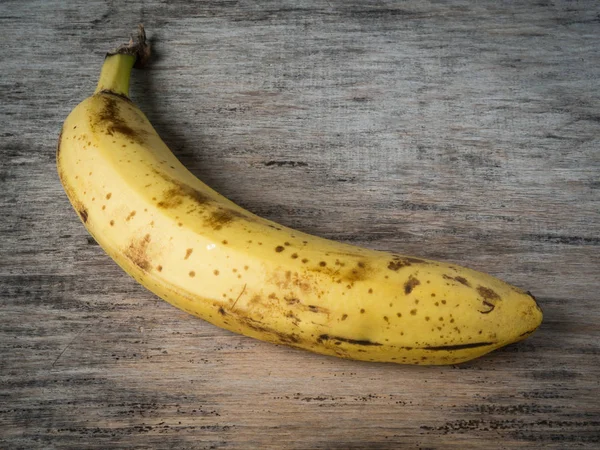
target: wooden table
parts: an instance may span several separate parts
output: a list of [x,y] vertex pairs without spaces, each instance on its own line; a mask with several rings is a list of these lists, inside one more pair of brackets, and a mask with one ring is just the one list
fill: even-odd
[[[0,448],[335,449],[600,448],[600,4],[594,0],[570,1],[302,1],[44,1],[4,1],[0,5],[0,173],[2,213],[0,217]],[[251,211],[303,231],[364,246],[455,262],[496,275],[535,294],[546,315],[543,325],[531,338],[461,366],[425,367],[361,363],[316,355],[237,336],[180,312],[137,285],[112,262],[85,231],[62,190],[55,169],[55,143],[63,120],[74,106],[93,91],[105,51],[123,42],[141,20],[146,26],[156,51],[149,69],[135,72],[131,94],[181,160],[202,180]]]

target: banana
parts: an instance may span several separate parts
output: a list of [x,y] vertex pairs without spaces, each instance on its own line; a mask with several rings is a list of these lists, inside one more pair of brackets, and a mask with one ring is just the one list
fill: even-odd
[[492,276],[449,263],[362,248],[309,235],[261,218],[220,195],[189,172],[165,145],[148,120],[128,97],[131,68],[149,55],[142,26],[137,40],[107,54],[95,93],[75,107],[64,122],[57,148],[57,170],[66,194],[90,234],[121,267],[146,288],[173,305],[219,327],[265,341],[333,356],[370,361],[433,365],[462,363],[527,337],[541,325],[542,313],[533,296]]

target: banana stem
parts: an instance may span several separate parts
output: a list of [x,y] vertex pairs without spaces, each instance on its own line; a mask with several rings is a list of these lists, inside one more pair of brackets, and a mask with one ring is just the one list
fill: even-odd
[[140,23],[136,42],[132,37],[129,43],[120,46],[107,54],[103,64],[98,84],[94,93],[105,91],[128,97],[131,71],[133,67],[142,68],[146,63],[150,56],[150,47],[146,40],[145,30]]

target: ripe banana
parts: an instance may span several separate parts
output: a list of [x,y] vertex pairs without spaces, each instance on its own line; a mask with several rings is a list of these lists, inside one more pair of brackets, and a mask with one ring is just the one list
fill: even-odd
[[128,97],[129,80],[132,66],[149,55],[142,26],[137,40],[106,55],[96,92],[76,107],[66,119],[58,142],[57,167],[64,189],[84,225],[105,251],[137,281],[168,302],[215,325],[262,340],[344,358],[371,361],[434,365],[462,363],[529,336],[541,323],[542,313],[531,294],[486,274],[451,264],[361,248],[308,235],[256,216],[218,194],[190,173],[168,149],[147,119]]

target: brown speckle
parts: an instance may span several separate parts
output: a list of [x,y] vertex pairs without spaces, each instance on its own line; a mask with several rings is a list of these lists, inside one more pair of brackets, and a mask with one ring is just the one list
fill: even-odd
[[195,278],[195,271],[190,271],[189,274],[189,276],[193,278],[194,276]]
[[320,261],[319,264],[320,267],[324,267],[328,264],[324,261]]
[[471,286],[468,280],[461,276],[456,276],[454,279],[460,283],[468,287],[470,287]]
[[343,314],[341,318],[342,321],[346,320],[348,316],[347,314]]
[[149,234],[147,234],[141,239],[132,241],[124,252],[125,256],[134,264],[141,269],[145,271],[149,269],[150,265],[149,258],[147,254],[147,247],[150,242],[151,238]]
[[316,313],[320,313],[329,314],[329,310],[326,308],[314,305],[307,305],[309,311]]
[[162,272],[163,268],[163,267],[162,265],[158,265],[156,269],[157,269],[158,272]]
[[286,249],[282,246],[280,245],[275,247],[275,251],[279,253],[280,252],[282,252]]
[[393,271],[397,271],[400,269],[411,265],[411,263],[405,260],[399,259],[395,259],[391,261],[390,261],[387,267],[391,270]]
[[164,192],[161,199],[157,204],[158,207],[165,209],[169,209],[174,208],[182,204],[185,199],[188,200],[198,207],[202,207],[211,202],[211,198],[206,194],[187,185],[159,171],[155,170],[155,173],[173,185],[173,186]]
[[369,294],[372,294],[373,293],[373,289],[371,287],[368,291]]
[[158,208],[168,209],[177,207],[183,203],[183,196],[179,196],[179,191],[176,189],[169,189],[163,194],[163,198],[157,204]]
[[409,257],[403,257],[399,255],[394,255],[392,261],[390,261],[388,265],[388,269],[395,271],[397,271],[403,267],[411,266],[413,264],[426,264],[427,262],[423,260],[415,258]]
[[408,279],[405,283],[404,286],[404,290],[407,295],[411,293],[415,287],[421,284],[419,280],[414,277],[414,276],[410,275]]
[[308,261],[308,259],[304,258],[300,261],[303,263],[307,263]]
[[480,347],[493,345],[493,342],[480,342],[476,343],[472,343],[452,345],[436,346],[424,347],[421,349],[437,351],[439,350],[448,351],[460,350]]
[[213,272],[215,276],[218,276],[219,274],[219,270],[216,270],[216,268]]
[[142,142],[145,132],[144,130],[135,130],[129,126],[127,122],[120,115],[117,100],[114,95],[107,92],[104,92],[100,94],[104,100],[104,104],[103,108],[97,116],[97,122],[91,126],[101,125],[105,127],[105,133],[111,136],[117,133],[126,136],[135,141]]
[[495,302],[501,300],[501,298],[496,292],[489,288],[482,286],[478,286],[477,291],[482,298],[483,296],[483,305],[487,308],[480,312],[483,314],[488,314],[492,312],[495,308]]
[[231,209],[219,208],[211,212],[209,216],[205,221],[205,224],[215,229],[216,230],[220,230],[224,226],[228,225],[233,222],[237,218],[245,216],[237,211]]
[[187,260],[190,256],[192,254],[193,250],[192,248],[188,248],[186,251],[186,253],[184,257],[184,260]]
[[493,290],[489,288],[482,286],[478,286],[477,291],[481,297],[486,300],[501,300],[501,297]]
[[417,314],[417,309],[412,309],[410,312],[410,314],[414,316],[415,315]]
[[223,245],[227,245],[228,243],[228,241],[227,240],[223,240],[222,243]]
[[86,223],[88,219],[88,213],[86,208],[84,207],[80,207],[77,211],[83,223]]
[[291,256],[292,259],[296,259],[298,258],[298,254],[297,253],[293,253]]
[[361,340],[346,338],[338,336],[332,336],[325,334],[321,334],[318,339],[319,342],[331,340],[336,341],[357,345],[370,346],[381,346],[381,343],[375,342],[368,340]]
[[360,309],[360,313],[363,314],[365,313],[365,309]]
[[109,226],[114,226],[114,220],[110,220],[109,224],[111,225]]
[[126,221],[130,221],[136,214],[136,211],[131,211],[127,217],[126,216]]

